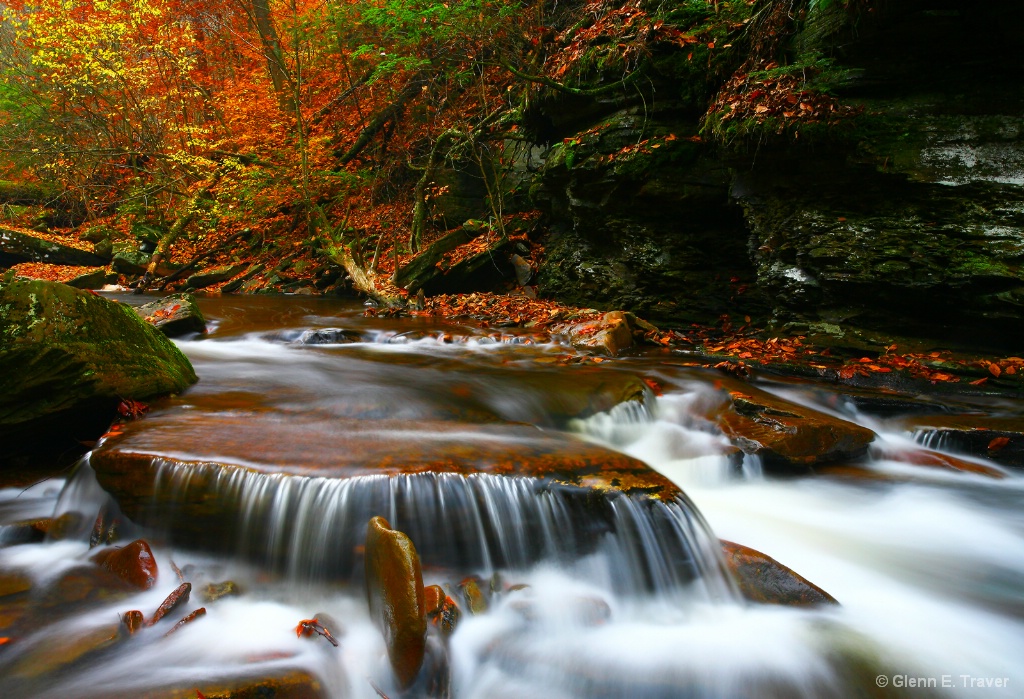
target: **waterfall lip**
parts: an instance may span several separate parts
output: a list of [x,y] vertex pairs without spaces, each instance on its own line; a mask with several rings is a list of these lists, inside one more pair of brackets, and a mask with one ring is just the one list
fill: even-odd
[[474,424],[462,422],[340,419],[306,415],[298,419],[260,412],[211,413],[195,411],[171,411],[129,424],[94,450],[91,459],[105,488],[116,478],[127,477],[131,468],[147,468],[153,458],[196,464],[223,464],[261,472],[279,472],[291,475],[343,478],[372,474],[395,475],[414,473],[488,473],[507,476],[536,476],[571,485],[663,493],[670,499],[678,489],[643,462],[609,448],[560,432],[548,432],[531,425],[498,423]]

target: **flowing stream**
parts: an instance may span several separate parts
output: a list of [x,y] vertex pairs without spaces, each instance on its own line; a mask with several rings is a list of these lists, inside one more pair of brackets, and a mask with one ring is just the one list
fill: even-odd
[[[1024,696],[1024,478],[988,462],[1003,478],[910,465],[885,455],[920,448],[899,415],[866,415],[826,385],[760,381],[774,395],[865,425],[878,435],[869,459],[855,467],[788,479],[765,474],[757,459],[738,457],[705,417],[719,397],[714,371],[691,368],[667,351],[595,363],[524,332],[415,319],[365,318],[361,305],[329,299],[203,298],[211,332],[177,342],[195,366],[201,382],[130,426],[130,445],[157,455],[144,463],[145,491],[118,522],[118,543],[144,535],[152,544],[161,576],[146,592],[108,594],[88,571],[93,518],[110,502],[87,457],[68,478],[0,492],[0,525],[75,512],[69,532],[40,543],[25,540],[24,527],[0,526],[0,697],[210,697],[239,678],[277,678],[276,691],[250,696],[413,697],[440,695],[421,682],[403,694],[390,673],[381,634],[370,620],[362,580],[362,547],[367,519],[379,514],[410,536],[420,553],[426,584],[442,584],[463,611],[451,636],[432,633],[431,656],[453,697],[468,698]],[[527,473],[509,473],[505,460],[626,454],[647,464],[686,492],[665,502],[632,495],[598,496]],[[726,571],[716,539],[730,540],[766,553],[832,594],[841,605],[803,608],[745,603]],[[151,613],[179,583],[175,568],[194,584],[194,609],[203,586],[231,581],[239,592],[205,604],[207,615],[167,636],[163,626],[111,637],[126,610]],[[475,575],[490,597],[487,610],[473,615],[458,590],[465,577]],[[340,646],[294,633],[300,619],[329,619]],[[970,408],[1017,415],[1024,406],[1004,401]],[[3,589],[4,574],[25,580],[27,591]],[[662,391],[629,392],[654,381]]]

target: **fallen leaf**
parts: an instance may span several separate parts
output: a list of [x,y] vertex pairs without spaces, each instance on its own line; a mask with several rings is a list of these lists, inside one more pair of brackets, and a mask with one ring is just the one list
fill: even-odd
[[1002,436],[1004,437],[998,437],[991,440],[987,447],[989,451],[997,451],[1003,448],[1008,445],[1010,441],[1008,437]]

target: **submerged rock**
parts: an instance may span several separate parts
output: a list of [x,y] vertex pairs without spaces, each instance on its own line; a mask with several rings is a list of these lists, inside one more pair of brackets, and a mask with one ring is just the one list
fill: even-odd
[[427,620],[420,561],[412,541],[403,533],[392,529],[385,518],[375,517],[368,523],[366,539],[366,588],[371,617],[383,633],[390,662],[401,687],[409,687],[415,679],[423,662],[426,645]]
[[756,550],[731,542],[722,540],[721,544],[727,567],[733,576],[745,598],[753,602],[794,606],[811,606],[823,604],[839,604],[831,595],[774,559]]
[[94,440],[108,426],[120,399],[146,400],[158,395],[179,392],[197,380],[189,361],[166,337],[142,321],[130,307],[66,285],[40,281],[15,280],[0,285],[0,444],[0,456],[16,440],[23,445],[34,433]]
[[731,398],[731,404],[718,414],[718,425],[742,452],[760,456],[766,468],[782,470],[806,470],[819,465],[863,457],[875,436],[871,430],[858,425],[783,399],[748,384],[728,379],[721,379]]

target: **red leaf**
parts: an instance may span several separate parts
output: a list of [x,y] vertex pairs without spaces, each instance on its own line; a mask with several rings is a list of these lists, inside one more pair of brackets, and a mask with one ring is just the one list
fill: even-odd
[[1003,448],[1008,445],[1010,441],[1008,437],[1002,436],[1004,437],[998,437],[991,440],[987,447],[989,451],[997,451]]

